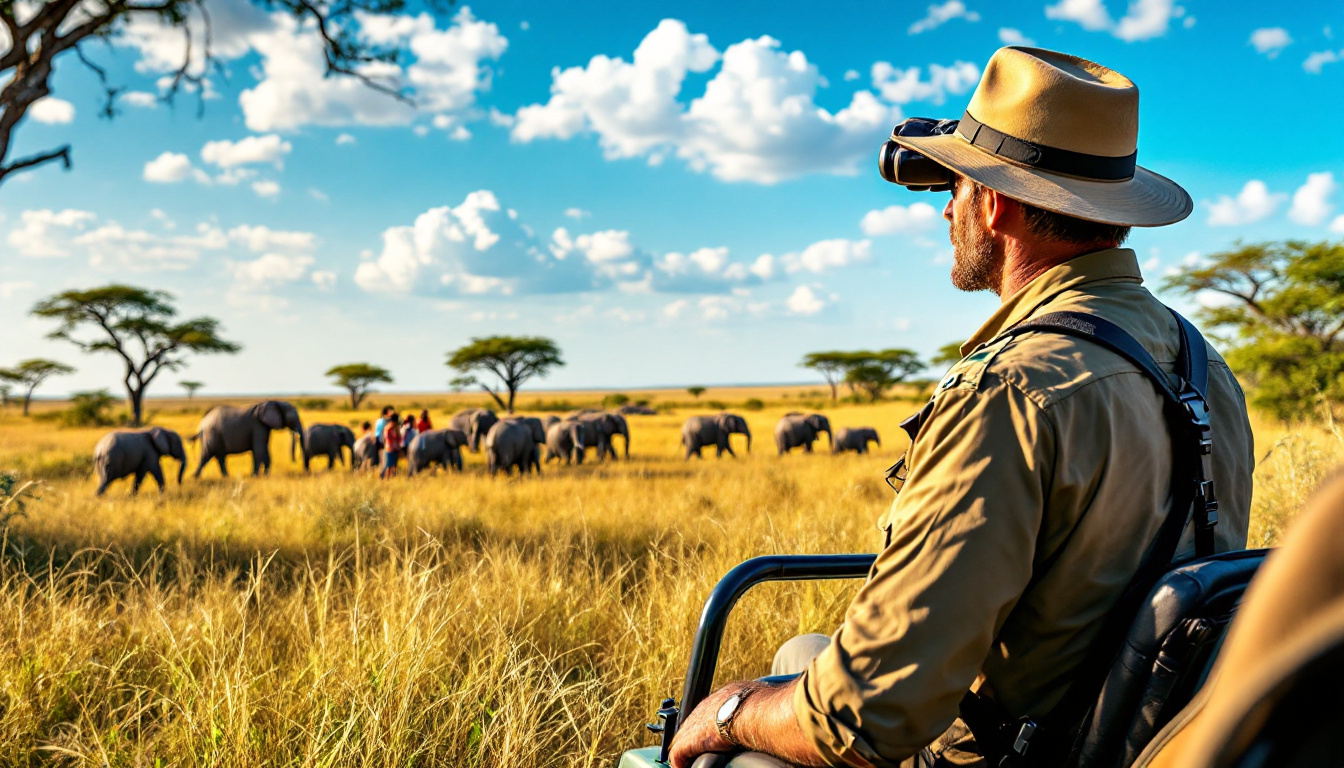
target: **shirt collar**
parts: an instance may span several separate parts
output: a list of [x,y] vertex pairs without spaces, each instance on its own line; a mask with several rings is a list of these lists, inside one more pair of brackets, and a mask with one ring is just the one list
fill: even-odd
[[999,308],[961,348],[963,357],[980,345],[989,341],[1033,315],[1041,307],[1065,291],[1090,283],[1120,279],[1142,283],[1142,278],[1136,255],[1132,249],[1118,248],[1093,252],[1073,258],[1044,272],[1003,302]]

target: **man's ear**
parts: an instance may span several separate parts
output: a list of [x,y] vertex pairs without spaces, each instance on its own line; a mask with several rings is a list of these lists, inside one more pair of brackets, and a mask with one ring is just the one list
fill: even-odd
[[981,198],[983,220],[990,229],[996,232],[1006,232],[1014,230],[1022,214],[1022,203],[992,189],[986,188],[986,193]]

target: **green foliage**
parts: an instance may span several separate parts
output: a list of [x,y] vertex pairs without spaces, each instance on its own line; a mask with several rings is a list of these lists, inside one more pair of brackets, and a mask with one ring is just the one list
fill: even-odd
[[66,375],[74,372],[74,368],[61,362],[45,359],[37,358],[23,361],[12,368],[0,368],[0,380],[23,388],[23,415],[28,415],[32,395],[37,387],[52,375]]
[[[512,413],[517,390],[532,377],[544,377],[554,368],[565,365],[558,345],[548,338],[535,337],[492,336],[472,339],[470,343],[448,354],[447,364],[462,375],[452,383],[465,385],[475,383],[492,396],[499,407]],[[499,379],[501,387],[509,393],[507,402],[500,396],[499,391],[475,379],[472,374],[477,371],[491,373]]]
[[298,409],[313,411],[325,411],[330,410],[333,404],[330,399],[326,398],[315,397],[313,398],[297,398],[291,401]]
[[26,516],[28,503],[41,498],[35,494],[39,481],[31,481],[20,482],[17,476],[9,472],[0,471],[0,529],[7,528],[12,518]]
[[[109,352],[122,359],[125,371],[124,379],[133,425],[141,424],[143,396],[147,388],[161,371],[181,369],[186,354],[231,354],[241,350],[240,346],[219,337],[219,321],[206,316],[178,322],[171,296],[164,292],[114,284],[100,288],[65,291],[40,301],[30,312],[35,316],[59,321],[59,327],[47,337],[68,341],[84,352]],[[92,331],[92,337],[81,337],[76,334],[85,328]]]
[[876,402],[886,390],[926,367],[914,351],[906,349],[893,348],[875,352],[851,352],[844,380],[856,396],[862,393],[871,402]]
[[962,355],[960,349],[963,342],[957,341],[953,341],[940,347],[938,351],[930,359],[930,365],[937,368],[944,368],[952,366],[962,359]]
[[532,411],[553,413],[568,412],[577,410],[583,407],[571,401],[566,399],[556,399],[552,400],[537,400],[531,403],[527,406],[527,410]]
[[844,376],[851,364],[852,353],[837,351],[825,351],[806,354],[799,365],[816,371],[822,375],[830,388],[832,402],[837,400],[837,384]]
[[115,400],[106,389],[74,393],[71,399],[72,406],[59,414],[63,425],[69,427],[105,427],[114,425],[115,421],[109,413]]
[[1344,400],[1344,275],[1344,243],[1289,241],[1238,246],[1235,250],[1212,254],[1204,265],[1188,267],[1168,279],[1163,287],[1190,295],[1206,294],[1223,300],[1203,306],[1196,317],[1228,345],[1227,360],[1253,387],[1252,402],[1284,420],[1310,417],[1323,405]]
[[763,410],[765,406],[764,402],[758,398],[749,398],[743,403],[742,407],[744,410],[755,411]]
[[602,403],[605,408],[617,408],[630,402],[629,396],[622,393],[614,393],[606,396],[602,399]]
[[706,391],[706,388],[702,386],[692,386],[685,389],[693,397],[697,399]]
[[375,383],[392,383],[393,379],[389,370],[366,363],[351,363],[332,367],[324,374],[332,379],[333,383],[348,390],[350,398],[350,409],[356,411]]
[[178,385],[184,389],[187,393],[188,400],[193,399],[196,392],[204,386],[203,382],[187,380],[178,382]]

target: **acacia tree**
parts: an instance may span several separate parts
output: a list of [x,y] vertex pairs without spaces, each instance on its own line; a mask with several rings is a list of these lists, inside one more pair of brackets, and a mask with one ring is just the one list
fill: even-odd
[[[493,398],[500,408],[512,413],[517,390],[528,380],[534,377],[545,377],[553,368],[565,365],[559,348],[552,340],[542,337],[491,336],[483,338],[473,338],[470,343],[448,354],[447,365],[457,370],[461,375],[456,382],[477,384]],[[501,388],[507,391],[507,403],[498,390],[476,379],[473,374],[478,371],[488,372],[499,378]]]
[[0,380],[11,382],[23,389],[22,408],[23,415],[28,416],[33,393],[45,380],[54,375],[67,375],[76,371],[73,367],[57,361],[37,358],[23,361],[13,368],[0,368]]
[[[109,352],[118,356],[124,364],[123,382],[133,425],[141,425],[144,393],[161,371],[180,369],[187,354],[234,354],[241,346],[219,337],[219,322],[213,318],[201,317],[177,322],[171,295],[164,292],[114,284],[100,288],[66,291],[43,300],[32,309],[32,315],[60,321],[60,326],[47,337],[66,340],[85,352]],[[87,328],[93,332],[90,338],[77,337],[76,333]]]
[[852,353],[837,351],[808,353],[798,365],[819,372],[830,388],[832,402],[836,402],[838,398],[838,384],[844,379],[847,372],[853,365]]
[[1288,241],[1280,243],[1239,244],[1235,250],[1212,254],[1204,264],[1187,267],[1165,281],[1164,287],[1191,295],[1206,293],[1223,299],[1203,306],[1196,316],[1227,344],[1227,361],[1253,385],[1252,402],[1285,420],[1312,415],[1322,401],[1329,403],[1344,400],[1344,243]]
[[893,348],[874,352],[864,351],[849,353],[850,364],[845,374],[845,382],[856,396],[862,392],[870,401],[876,402],[886,390],[926,367],[913,350]]
[[[0,56],[0,183],[11,174],[58,160],[70,168],[72,147],[66,145],[18,159],[9,157],[15,130],[33,105],[50,94],[55,62],[59,57],[79,61],[99,78],[103,92],[102,117],[111,118],[117,114],[116,99],[125,89],[110,82],[105,69],[88,57],[88,43],[111,40],[134,19],[155,19],[184,35],[184,55],[180,66],[170,74],[162,98],[170,102],[184,87],[195,91],[203,101],[207,76],[220,68],[213,55],[207,0],[50,0],[28,3],[0,0],[0,25],[8,38],[8,50]],[[397,60],[398,50],[369,44],[355,35],[358,14],[393,14],[407,7],[407,0],[252,0],[266,9],[287,12],[301,21],[313,20],[311,33],[321,37],[327,75],[349,76],[402,100],[408,100],[396,85],[364,75],[366,65]],[[431,7],[445,5],[433,1]]]
[[698,400],[701,395],[706,391],[705,387],[696,385],[696,386],[687,387],[686,390],[692,397]]
[[962,361],[961,347],[963,342],[957,341],[953,341],[942,346],[930,359],[930,365],[937,367],[947,367]]
[[205,385],[201,382],[188,380],[188,381],[179,381],[177,384],[185,390],[189,401],[193,399],[195,392],[202,388]]
[[393,379],[389,371],[383,368],[365,363],[356,363],[335,366],[328,370],[325,375],[332,378],[335,384],[349,390],[351,410],[357,410],[375,383],[392,383]]

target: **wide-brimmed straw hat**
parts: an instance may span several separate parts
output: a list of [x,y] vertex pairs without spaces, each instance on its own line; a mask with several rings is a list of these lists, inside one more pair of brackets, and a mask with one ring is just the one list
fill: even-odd
[[992,56],[955,133],[920,137],[894,136],[893,141],[928,157],[959,174],[1021,202],[1077,218],[1116,225],[1148,227],[1171,224],[1186,218],[1194,208],[1191,198],[1177,183],[1137,165],[1138,93],[1136,85],[1120,73],[1081,58],[1042,49],[1006,46]]

